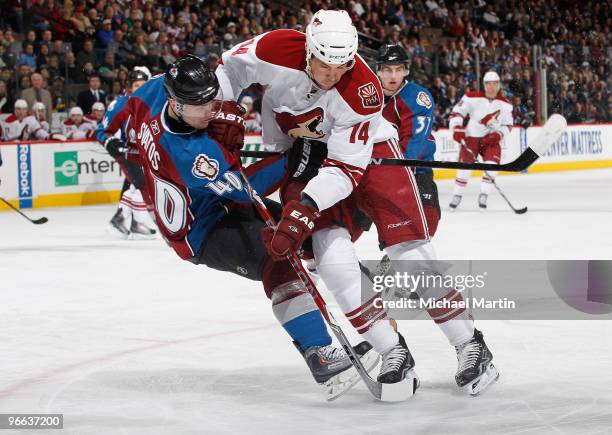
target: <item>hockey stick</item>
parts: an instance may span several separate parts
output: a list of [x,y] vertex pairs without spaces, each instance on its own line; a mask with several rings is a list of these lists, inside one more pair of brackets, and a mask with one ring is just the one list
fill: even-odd
[[[512,210],[517,214],[522,214],[527,213],[528,207],[524,207],[519,209],[515,208],[506,196],[498,185],[493,177],[485,170],[484,172],[486,176],[490,178],[493,185]],[[475,162],[477,158],[474,154],[471,149],[468,148],[464,140],[460,141],[460,146],[470,153]]]
[[[520,155],[514,161],[503,164],[471,163],[440,161],[427,161],[408,159],[380,158],[373,158],[370,163],[376,165],[421,167],[455,169],[484,170],[515,172],[521,172],[525,170],[547,151],[563,132],[567,125],[564,117],[558,114],[553,114],[542,128],[540,135],[533,141],[534,145],[530,146]],[[279,154],[278,152],[262,151],[246,151],[241,151],[241,156],[246,157],[262,158]]]
[[3,202],[26,219],[34,224],[43,224],[47,222],[49,222],[48,221],[47,217],[42,217],[38,219],[32,219],[26,215],[4,198],[0,197],[0,200]]
[[[406,400],[414,394],[419,385],[417,378],[408,379],[404,382],[400,382],[393,384],[383,384],[372,379],[362,363],[358,355],[331,312],[327,309],[327,305],[295,252],[290,250],[286,256],[299,278],[308,290],[325,320],[347,353],[353,365],[371,394],[377,399],[386,402],[394,402]],[[268,227],[274,228],[276,224],[270,212],[250,183],[244,171],[239,169],[253,204]]]

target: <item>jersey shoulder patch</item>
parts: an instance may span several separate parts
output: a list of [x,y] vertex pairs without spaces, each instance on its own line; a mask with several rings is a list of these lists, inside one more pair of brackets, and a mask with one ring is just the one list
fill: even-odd
[[383,101],[383,95],[381,86],[379,80],[373,72],[361,58],[358,54],[355,59],[355,64],[352,69],[343,76],[336,86],[336,90],[351,109],[360,115],[370,115],[376,113],[381,109]]
[[306,41],[305,34],[294,30],[281,29],[272,31],[265,34],[258,40],[255,52],[257,58],[266,62],[276,65],[297,70],[306,70]]

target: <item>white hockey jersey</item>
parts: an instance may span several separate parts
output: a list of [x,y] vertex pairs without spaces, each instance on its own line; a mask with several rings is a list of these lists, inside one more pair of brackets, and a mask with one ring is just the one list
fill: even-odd
[[63,122],[61,132],[68,139],[83,139],[91,137],[95,133],[96,125],[88,121],[84,118],[82,122],[78,125],[74,123],[71,119],[68,119]]
[[378,79],[362,58],[356,55],[354,67],[345,73],[340,81],[333,89],[326,91],[317,87],[306,72],[306,39],[303,33],[292,30],[275,30],[253,38],[224,53],[216,73],[220,83],[224,99],[236,99],[244,89],[256,82],[266,87],[262,102],[262,126],[263,142],[279,151],[287,150],[297,137],[316,139],[327,143],[328,155],[317,175],[305,187],[304,192],[314,200],[320,210],[324,210],[349,195],[358,183],[370,160],[373,144],[397,136],[395,129],[382,117],[383,95]]
[[5,120],[0,122],[0,128],[1,130],[0,137],[5,141],[34,140],[43,140],[49,138],[49,133],[43,129],[41,125],[33,115],[29,115],[20,120],[13,114],[10,114]]
[[513,124],[512,111],[512,105],[507,99],[500,95],[493,99],[488,99],[483,92],[467,92],[454,107],[450,116],[449,127],[453,130],[456,128],[461,128],[466,118],[469,118],[465,133],[467,137],[474,137],[479,138],[495,131],[500,133],[503,140],[511,130]]

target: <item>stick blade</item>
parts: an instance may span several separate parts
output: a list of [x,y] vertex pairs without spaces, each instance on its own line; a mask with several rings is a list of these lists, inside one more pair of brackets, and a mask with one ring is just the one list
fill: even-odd
[[542,156],[562,134],[567,127],[566,119],[561,115],[553,113],[542,128],[540,133],[533,141],[530,147],[538,156]]
[[522,207],[524,208],[514,210],[516,214],[524,214],[528,211],[528,207]]
[[32,220],[33,223],[38,225],[39,224],[43,224],[48,222],[48,218],[47,217],[43,217],[35,220]]

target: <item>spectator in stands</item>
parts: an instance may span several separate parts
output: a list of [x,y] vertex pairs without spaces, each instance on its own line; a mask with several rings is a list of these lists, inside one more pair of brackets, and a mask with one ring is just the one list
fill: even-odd
[[64,78],[58,75],[51,78],[51,86],[50,90],[52,98],[52,106],[55,111],[62,111],[66,110],[66,99],[64,87]]
[[98,47],[103,49],[107,49],[112,42],[113,42],[115,37],[115,33],[112,28],[112,20],[107,18],[103,20],[101,29],[97,31],[97,37]]
[[91,112],[92,106],[95,102],[105,102],[106,97],[106,93],[101,89],[101,81],[99,76],[93,73],[89,78],[89,89],[83,91],[78,94],[77,101],[77,105],[81,108],[84,113],[88,114]]
[[51,119],[52,113],[52,100],[51,93],[45,88],[42,75],[38,73],[33,73],[30,78],[31,82],[31,87],[23,90],[20,95],[20,98],[24,99],[28,103],[28,107],[32,110],[35,102],[42,102],[46,109],[46,119]]
[[77,53],[76,58],[76,64],[78,68],[83,68],[85,63],[89,62],[95,67],[97,64],[97,59],[95,51],[93,42],[90,38],[84,41],[82,50]]
[[6,81],[0,80],[0,113],[13,113],[13,103],[12,98],[7,91],[7,86]]
[[36,59],[34,52],[34,46],[31,42],[26,42],[23,47],[23,51],[19,58],[18,62],[21,64],[25,64],[29,66],[32,71],[35,71],[37,66]]

